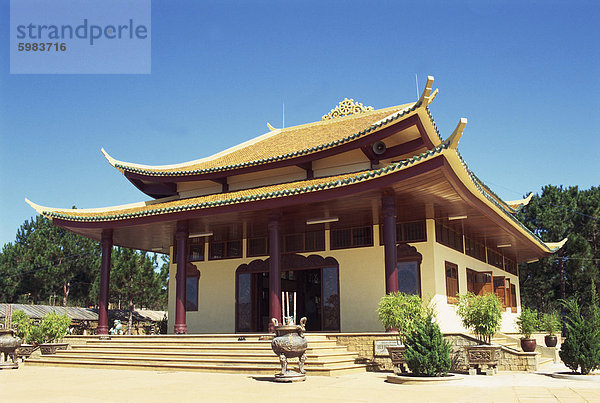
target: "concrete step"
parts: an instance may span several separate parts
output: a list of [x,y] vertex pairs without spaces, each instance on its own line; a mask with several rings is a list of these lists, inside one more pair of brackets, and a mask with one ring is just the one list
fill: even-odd
[[[272,352],[270,339],[263,334],[250,335],[246,334],[244,341],[238,341],[239,335],[129,336],[114,336],[109,340],[101,340],[97,337],[72,336],[67,338],[67,342],[71,343],[69,350],[62,351],[55,355],[31,357],[25,361],[25,365],[64,366],[164,370],[181,370],[236,373],[273,374],[279,372],[280,364],[278,357]],[[338,375],[355,372],[365,372],[366,365],[355,363],[359,353],[348,351],[346,347],[337,345],[335,341],[329,340],[323,335],[307,335],[308,343],[306,368],[309,375]],[[290,366],[297,366],[298,359],[290,359]]]
[[[257,358],[249,357],[220,357],[216,358],[196,357],[154,357],[123,355],[91,355],[55,354],[57,355],[45,356],[42,357],[50,361],[75,360],[83,362],[96,361],[125,362],[129,363],[142,362],[165,363],[213,364],[214,365],[265,365],[279,367],[280,365],[279,359],[274,355],[270,357]],[[314,360],[307,359],[306,367],[321,367],[336,364],[354,364],[354,357],[329,357],[324,359]],[[297,359],[289,359],[290,363],[297,362]]]
[[554,359],[550,358],[540,357],[538,361],[538,369],[541,367],[552,364],[554,364]]
[[[280,370],[280,365],[255,364],[253,365],[230,365],[203,363],[161,362],[149,361],[126,362],[102,360],[72,360],[64,359],[58,360],[45,357],[31,358],[25,361],[25,366],[58,366],[92,368],[133,369],[158,370],[191,371],[222,373],[242,373],[268,375],[272,375]],[[366,371],[366,366],[361,364],[333,364],[325,366],[314,366],[307,363],[306,370],[308,375],[327,376],[334,376]],[[295,368],[293,361],[289,367]]]
[[[93,356],[97,355],[112,356],[126,355],[133,356],[156,357],[179,357],[214,358],[218,357],[229,358],[233,357],[256,358],[269,358],[276,357],[272,350],[263,352],[254,350],[233,352],[196,351],[192,351],[181,349],[176,350],[158,351],[155,349],[145,349],[141,350],[127,349],[92,349],[79,348],[70,350],[64,350],[57,352],[61,355],[71,356],[80,355]],[[358,353],[345,350],[341,348],[339,350],[332,352],[315,351],[310,349],[306,350],[308,359],[321,359],[345,357],[354,359],[358,357]]]
[[[270,340],[260,341],[247,341],[207,340],[206,341],[196,340],[182,341],[184,340],[160,340],[156,341],[146,340],[129,340],[125,341],[119,340],[89,340],[85,345],[90,346],[94,345],[127,346],[183,346],[187,347],[200,346],[225,347],[236,346],[242,346],[245,348],[270,348],[271,342]],[[312,341],[308,341],[310,346],[315,348],[320,347],[333,347],[337,346],[336,342],[331,340],[320,340]]]
[[[241,336],[247,340],[258,341],[270,341],[274,335],[270,334],[261,333],[251,334],[243,333],[241,334],[212,334],[190,335],[109,335],[109,340],[116,341],[149,341],[153,342],[160,341],[208,341],[212,340],[233,341],[237,341]],[[69,335],[65,337],[65,341],[71,344],[81,344],[90,341],[100,341],[100,336]],[[309,342],[318,341],[328,341],[327,334],[309,333],[305,333],[305,337]]]
[[[182,351],[193,352],[213,352],[217,353],[240,352],[250,351],[267,353],[272,352],[271,345],[267,344],[259,346],[254,346],[242,344],[218,345],[219,346],[198,344],[194,345],[131,345],[123,343],[113,344],[95,344],[77,345],[69,346],[74,350],[98,350],[115,349],[135,351],[153,351],[178,352]],[[311,343],[307,351],[314,354],[321,353],[332,353],[342,351],[347,351],[346,347],[339,346],[334,343],[330,345],[315,345]]]

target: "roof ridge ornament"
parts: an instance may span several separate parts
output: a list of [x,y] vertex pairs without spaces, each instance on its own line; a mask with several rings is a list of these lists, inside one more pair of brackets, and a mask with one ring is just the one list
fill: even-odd
[[424,103],[425,106],[429,105],[435,98],[439,92],[438,88],[432,93],[434,78],[433,76],[429,76],[428,75],[426,84],[418,103]]
[[339,102],[339,104],[327,114],[322,117],[322,121],[333,119],[350,115],[363,113],[368,111],[372,111],[375,109],[371,106],[364,106],[362,103],[356,102],[352,99],[345,98],[343,101]]
[[452,132],[451,136],[445,141],[451,149],[456,149],[458,145],[458,143],[462,135],[467,123],[467,119],[465,118],[460,118],[459,122],[453,133]]

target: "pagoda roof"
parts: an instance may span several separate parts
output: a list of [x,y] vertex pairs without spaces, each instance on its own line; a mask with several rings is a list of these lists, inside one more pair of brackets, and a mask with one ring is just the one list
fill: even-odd
[[[370,107],[366,107],[347,99],[319,121],[301,125],[276,129],[267,124],[271,130],[267,133],[209,157],[182,163],[169,165],[147,165],[121,161],[112,157],[102,148],[102,152],[110,164],[126,175],[134,174],[139,180],[159,177],[176,179],[177,177],[198,176],[236,171],[243,168],[264,166],[264,170],[270,164],[313,155],[316,159],[320,152],[331,150],[360,140],[413,115],[418,115],[431,126],[432,130],[424,130],[429,137],[426,142],[429,148],[440,145],[441,138],[428,107],[437,94],[437,90],[432,93],[433,77],[429,77],[426,86],[419,100],[411,103],[374,110]],[[357,110],[346,115],[339,111],[348,108]]]
[[25,199],[37,212],[48,218],[84,222],[110,222],[142,217],[161,215],[185,211],[197,210],[270,199],[287,197],[349,186],[390,175],[427,160],[432,156],[440,154],[449,147],[447,142],[433,149],[412,158],[380,168],[345,174],[277,184],[183,199],[160,201],[145,202],[98,209],[65,209],[44,207]]
[[[455,131],[446,141],[428,151],[404,160],[390,164],[385,167],[340,175],[308,179],[229,192],[182,199],[167,198],[163,200],[119,206],[101,209],[61,209],[40,206],[26,199],[28,203],[42,215],[50,219],[58,221],[58,225],[70,228],[105,228],[159,221],[175,220],[183,214],[190,216],[218,214],[232,207],[254,208],[261,209],[270,201],[279,201],[278,206],[300,203],[302,196],[317,195],[319,200],[330,200],[336,197],[335,191],[343,189],[343,195],[349,195],[387,186],[402,182],[404,173],[418,175],[437,170],[443,171],[445,179],[463,200],[469,200],[469,204],[513,234],[517,234],[543,254],[551,254],[564,245],[567,239],[556,243],[545,243],[518,220],[514,215],[514,209],[491,194],[471,172],[456,148],[467,119],[462,119]],[[310,201],[318,199],[314,197]]]

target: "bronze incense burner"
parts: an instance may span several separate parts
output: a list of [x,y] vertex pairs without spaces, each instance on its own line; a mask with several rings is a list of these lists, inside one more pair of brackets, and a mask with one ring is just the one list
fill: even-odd
[[[272,349],[279,357],[281,365],[281,372],[275,375],[275,380],[281,382],[288,382],[301,381],[305,380],[305,371],[304,366],[306,359],[307,341],[304,335],[307,318],[303,317],[300,321],[299,325],[292,324],[288,325],[279,325],[278,320],[274,318],[272,320],[276,334],[271,344]],[[288,358],[299,358],[299,365],[298,372],[288,369]]]

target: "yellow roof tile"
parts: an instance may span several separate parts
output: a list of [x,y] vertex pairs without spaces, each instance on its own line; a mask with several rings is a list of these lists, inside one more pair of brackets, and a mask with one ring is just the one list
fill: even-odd
[[415,104],[411,103],[352,115],[334,119],[320,121],[276,130],[271,134],[264,135],[254,140],[208,158],[175,165],[154,166],[134,164],[115,160],[104,152],[108,160],[118,169],[136,172],[169,174],[191,172],[222,167],[232,167],[236,165],[272,158],[280,157],[286,154],[318,147],[368,129],[374,124],[395,113]]

